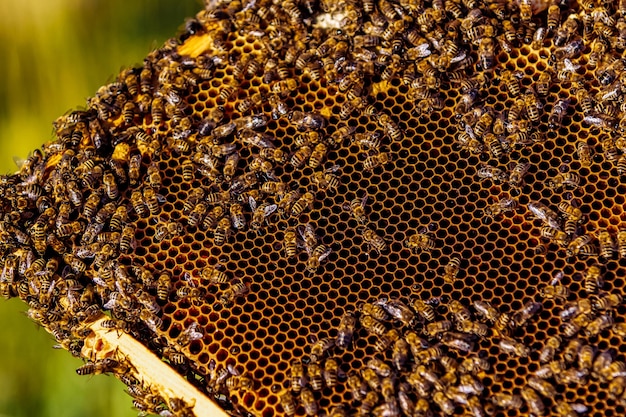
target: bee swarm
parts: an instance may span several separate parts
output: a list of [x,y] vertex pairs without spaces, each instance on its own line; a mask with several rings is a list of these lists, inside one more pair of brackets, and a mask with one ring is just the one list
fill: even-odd
[[625,182],[626,178],[626,71],[626,11],[623,2],[498,0],[259,1],[213,1],[185,26],[184,32],[147,56],[142,67],[123,70],[116,81],[100,88],[84,110],[71,112],[55,121],[56,139],[33,153],[16,174],[0,177],[0,293],[6,298],[18,296],[29,304],[29,316],[48,330],[65,349],[87,361],[78,374],[113,373],[125,382],[140,414],[192,416],[194,404],[143,381],[133,370],[131,352],[121,351],[102,357],[92,356],[94,329],[132,336],[228,413],[235,415],[370,415],[379,416],[500,415],[624,415],[626,403],[626,330],[623,291],[626,263]]

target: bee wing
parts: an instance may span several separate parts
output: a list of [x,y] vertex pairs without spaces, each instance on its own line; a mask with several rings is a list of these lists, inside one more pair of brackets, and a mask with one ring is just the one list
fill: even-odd
[[319,257],[319,260],[320,262],[324,260],[329,256],[333,249],[329,248]]
[[227,368],[230,374],[235,376],[239,376],[241,375],[239,371],[237,370],[233,364],[229,364],[228,363]]
[[418,58],[422,58],[427,57],[432,54],[432,51],[430,51],[430,44],[427,42],[419,45],[415,48],[418,52],[417,56]]
[[257,204],[255,198],[251,196],[249,196],[248,199],[248,203],[251,210],[253,211],[257,209]]
[[556,285],[560,282],[564,275],[562,271],[559,271],[551,281],[550,284],[551,286],[555,286]]
[[324,170],[324,173],[332,173],[337,172],[340,168],[341,167],[337,164],[336,164]]
[[271,205],[267,205],[263,210],[264,216],[267,217],[269,216],[277,210],[278,206],[277,204],[269,204]]
[[192,274],[188,272],[185,272],[183,275],[182,279],[186,282],[188,283],[188,285],[195,288],[196,286],[193,281],[192,278]]
[[115,298],[111,298],[108,302],[103,305],[103,308],[108,310],[112,309],[117,305],[116,300]]
[[455,64],[453,63],[459,62],[466,58],[467,54],[468,53],[464,50],[461,50],[457,55],[450,60],[450,64]]

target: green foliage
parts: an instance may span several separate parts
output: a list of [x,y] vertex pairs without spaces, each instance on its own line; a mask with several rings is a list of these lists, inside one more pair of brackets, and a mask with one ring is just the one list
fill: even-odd
[[[64,0],[50,1],[28,0],[1,0],[0,5],[0,123],[0,174],[10,173],[16,170],[13,157],[24,159],[31,151],[52,138],[52,121],[72,108],[84,107],[87,96],[93,95],[99,86],[113,79],[122,67],[140,64],[148,52],[176,33],[186,17],[192,17],[202,7],[198,0]],[[53,350],[54,339],[22,314],[28,307],[18,300],[0,301],[0,416],[24,417],[135,416],[137,411],[131,410],[131,398],[123,392],[123,385],[111,376],[79,377],[74,370],[83,363],[63,350]]]

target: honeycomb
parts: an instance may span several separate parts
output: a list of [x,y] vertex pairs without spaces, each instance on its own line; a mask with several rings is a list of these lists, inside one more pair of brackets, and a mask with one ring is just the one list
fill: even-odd
[[[60,117],[54,125],[58,139],[35,151],[15,175],[2,177],[2,268],[0,291],[5,298],[18,296],[29,304],[29,316],[48,330],[66,350],[80,357],[91,322],[105,312],[109,329],[131,334],[232,415],[415,415],[624,415],[626,400],[624,277],[626,262],[626,228],[623,217],[626,146],[623,135],[625,8],[611,2],[398,1],[332,2],[212,2],[186,25],[183,33],[149,55],[141,67],[125,69],[113,83],[101,87],[84,109]],[[129,373],[121,360],[89,360],[78,373],[114,373],[126,383],[141,414],[190,415],[189,407],[161,398]]]

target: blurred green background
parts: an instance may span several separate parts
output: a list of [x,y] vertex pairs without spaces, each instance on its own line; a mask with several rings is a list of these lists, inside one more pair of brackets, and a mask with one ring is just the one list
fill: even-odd
[[[0,174],[16,171],[14,157],[25,159],[28,153],[52,138],[52,121],[72,108],[83,107],[87,97],[93,95],[99,86],[112,80],[121,68],[140,64],[147,53],[175,34],[186,18],[194,16],[203,6],[199,0],[0,0]],[[24,315],[26,305],[20,301],[0,299],[0,417],[137,416],[137,412],[131,409],[131,399],[124,391],[124,386],[114,378],[105,376],[79,377],[74,370],[83,363],[65,351],[51,349],[55,342],[43,329],[39,328]]]

